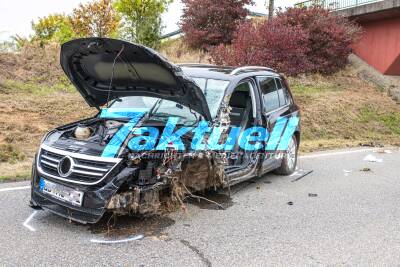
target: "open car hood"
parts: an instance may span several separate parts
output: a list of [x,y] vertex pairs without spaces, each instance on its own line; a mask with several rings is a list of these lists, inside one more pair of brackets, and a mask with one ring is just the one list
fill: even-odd
[[[202,115],[206,120],[211,121],[211,115],[203,92],[189,77],[185,76],[179,67],[167,61],[153,50],[146,47],[119,40],[103,38],[87,38],[73,40],[62,45],[61,50],[61,65],[65,73],[81,94],[89,105],[98,108],[106,104],[108,99],[110,101],[116,98],[127,96],[146,96],[160,98],[173,101],[188,107]],[[111,89],[109,92],[111,77],[113,76]],[[114,59],[115,61],[114,74],[112,76]]]

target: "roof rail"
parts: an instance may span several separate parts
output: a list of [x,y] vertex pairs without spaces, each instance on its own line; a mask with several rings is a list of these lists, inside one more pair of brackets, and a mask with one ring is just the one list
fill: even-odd
[[216,66],[212,64],[202,63],[177,63],[178,66],[184,66],[182,67],[187,66]]
[[250,70],[264,70],[268,71],[277,72],[274,69],[266,67],[258,66],[247,66],[243,67],[239,67],[233,70],[230,74],[231,75],[235,75],[243,71]]

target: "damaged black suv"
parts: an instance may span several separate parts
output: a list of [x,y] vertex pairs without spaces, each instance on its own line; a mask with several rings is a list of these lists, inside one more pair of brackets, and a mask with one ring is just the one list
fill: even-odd
[[[285,175],[293,174],[297,163],[297,155],[300,139],[299,108],[294,102],[284,77],[270,68],[249,66],[237,68],[198,64],[173,65],[149,48],[118,40],[99,38],[89,38],[70,41],[61,46],[61,65],[66,75],[91,107],[95,107],[100,111],[96,116],[56,128],[45,135],[33,163],[32,178],[31,207],[43,208],[69,219],[83,223],[97,223],[106,211],[118,214],[144,214],[157,212],[165,199],[181,199],[187,193],[227,187],[270,171]],[[176,139],[169,139],[164,136],[169,130]],[[217,140],[214,145],[210,145],[212,138]],[[173,129],[167,126],[173,120]],[[235,142],[238,135],[243,141]]]

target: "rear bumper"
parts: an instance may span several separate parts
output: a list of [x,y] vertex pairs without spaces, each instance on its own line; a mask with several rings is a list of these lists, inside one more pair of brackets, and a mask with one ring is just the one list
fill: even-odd
[[[115,195],[122,184],[131,177],[135,170],[134,168],[126,168],[117,175],[113,177],[104,185],[100,188],[83,187],[70,184],[48,177],[45,174],[39,173],[34,162],[32,168],[31,195],[31,205],[34,206],[39,207],[71,220],[86,224],[87,223],[95,223],[99,221],[107,210],[106,208],[111,198]],[[41,177],[52,182],[62,184],[80,191],[84,192],[82,206],[79,207],[60,200],[53,197],[40,191],[39,185],[39,181]]]

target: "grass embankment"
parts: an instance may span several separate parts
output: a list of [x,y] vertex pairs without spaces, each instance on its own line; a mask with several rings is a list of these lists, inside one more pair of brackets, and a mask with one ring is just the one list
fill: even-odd
[[79,94],[74,90],[56,87],[52,87],[33,85],[28,85],[13,81],[0,82],[0,181],[24,179],[29,177],[31,169],[31,162],[43,135],[51,129],[56,127],[94,114],[95,110],[89,108]]
[[375,86],[360,79],[357,73],[350,65],[344,70],[329,76],[313,75],[289,79],[294,96],[302,111],[302,143],[301,150],[305,152],[326,149],[358,146],[363,145],[400,145],[400,105],[396,104],[387,94]]
[[[302,112],[302,138],[301,151],[304,152],[327,149],[357,146],[361,144],[371,144],[400,145],[400,105],[396,105],[385,93],[375,86],[360,79],[356,70],[350,66],[344,70],[329,76],[313,75],[291,78],[289,80],[294,97]],[[44,133],[60,125],[94,114],[96,110],[89,108],[79,94],[70,86],[66,83],[59,68],[49,56],[42,56],[50,61],[49,66],[54,66],[50,73],[45,75],[40,71],[35,70],[36,66],[28,59],[22,60],[14,57],[13,64],[5,66],[0,54],[0,70],[8,69],[0,72],[0,181],[24,179],[29,177],[33,157]],[[167,52],[164,47],[163,52],[176,62],[206,61],[207,56],[198,52],[191,56],[187,53]],[[39,64],[41,71],[44,66]],[[46,80],[46,75],[50,75]]]

